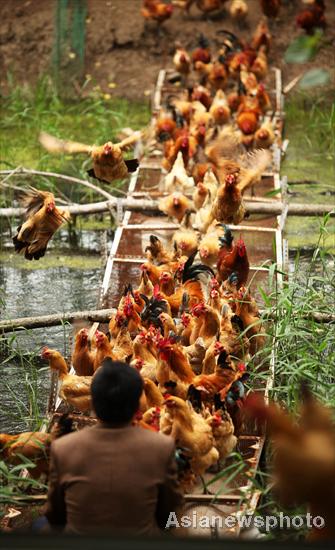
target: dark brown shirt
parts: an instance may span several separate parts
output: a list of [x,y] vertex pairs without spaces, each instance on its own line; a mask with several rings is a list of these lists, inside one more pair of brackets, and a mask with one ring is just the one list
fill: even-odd
[[51,450],[49,489],[46,515],[52,526],[59,527],[64,526],[66,531],[80,534],[114,532],[123,532],[135,535],[153,535],[164,528],[170,512],[176,510],[182,502],[182,496],[178,488],[173,439],[161,434],[130,425],[120,428],[111,428],[101,424],[65,436],[53,442]]

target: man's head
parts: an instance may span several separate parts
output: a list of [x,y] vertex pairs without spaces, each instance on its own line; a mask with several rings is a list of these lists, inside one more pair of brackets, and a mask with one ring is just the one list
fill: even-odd
[[106,358],[94,376],[92,381],[91,390],[93,406],[98,418],[102,421],[118,425],[129,423],[138,409],[139,405],[139,401],[143,388],[143,382],[141,377],[137,370],[125,363],[112,361],[110,358]]

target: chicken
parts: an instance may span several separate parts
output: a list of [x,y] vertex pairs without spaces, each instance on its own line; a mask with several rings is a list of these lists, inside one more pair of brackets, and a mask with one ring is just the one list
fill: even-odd
[[140,411],[144,413],[144,412],[153,407],[160,407],[164,404],[164,399],[162,393],[154,382],[148,378],[143,378],[143,391],[142,395],[140,399]]
[[[226,67],[224,63],[223,57],[220,57],[218,61],[211,63],[206,64],[201,61],[197,61],[195,64],[195,70],[202,76],[202,81],[208,84],[215,90],[224,89],[226,86],[228,77],[228,73]],[[200,101],[204,104],[207,109],[209,109],[211,102],[208,97],[208,96],[199,85],[196,92],[192,94],[192,98],[196,99]]]
[[183,156],[181,151],[179,151],[176,159],[170,172],[165,176],[164,181],[164,191],[168,193],[179,191],[183,193],[187,193],[190,189],[194,188],[194,182],[193,178],[188,176],[184,165]]
[[181,193],[176,192],[171,194],[167,197],[160,199],[159,204],[159,209],[167,215],[168,217],[177,219],[180,224],[185,215],[186,211],[191,208],[191,204],[189,200],[186,196]]
[[197,163],[194,167],[192,171],[192,175],[196,184],[200,182],[203,182],[206,172],[210,169],[212,170],[215,176],[217,175],[215,166],[211,163],[207,162],[205,163]]
[[219,460],[222,461],[234,450],[237,444],[237,438],[234,434],[234,425],[230,416],[228,412],[222,411],[217,411],[212,415],[206,419],[206,420],[212,429],[212,431],[214,438],[214,442],[215,446],[218,451],[219,455]]
[[248,7],[247,3],[243,0],[233,0],[230,6],[229,11],[230,14],[233,20],[237,22],[239,24],[244,23],[245,19],[247,18],[248,12]]
[[196,187],[193,194],[192,198],[194,203],[195,208],[198,210],[203,207],[206,202],[207,197],[208,198],[208,202],[212,202],[215,198],[217,193],[218,187],[218,182],[211,168],[209,168],[204,177],[203,182],[199,182]]
[[208,468],[217,462],[219,455],[213,444],[214,440],[211,428],[203,417],[194,411],[191,405],[179,398],[171,396],[165,400],[165,405],[172,420],[170,428],[171,430],[169,434],[175,439],[177,446],[185,449],[185,454],[191,458],[191,468],[193,472],[199,475],[203,475]]
[[142,375],[148,377],[152,379],[152,377],[147,374],[145,374],[144,369],[146,365],[150,365],[155,369],[157,361],[157,352],[156,347],[153,341],[153,336],[151,332],[143,330],[137,335],[133,341],[134,356],[140,363],[135,367],[137,368],[142,367],[138,370],[143,370]]
[[95,339],[96,351],[94,361],[94,372],[100,367],[104,359],[108,357],[114,359],[112,347],[109,341],[107,336],[103,333],[98,330],[95,334]]
[[187,167],[189,162],[195,155],[197,151],[198,144],[196,138],[188,133],[187,131],[184,131],[173,143],[166,142],[164,152],[164,157],[162,164],[166,170],[170,170],[174,163],[176,159],[179,152],[181,152],[185,167]]
[[199,10],[205,14],[208,14],[221,9],[226,1],[228,0],[196,0],[196,4]]
[[51,441],[51,437],[49,433],[41,432],[24,432],[24,433],[12,435],[0,433],[0,458],[10,464],[16,465],[26,463],[22,460],[21,455],[28,461],[34,462],[35,466],[34,468],[29,468],[29,472],[33,478],[38,479],[43,473],[47,475],[48,469],[48,453]]
[[101,146],[91,146],[70,141],[64,141],[42,132],[39,137],[40,142],[45,149],[52,153],[61,153],[74,154],[85,153],[91,156],[94,167],[87,172],[90,176],[106,183],[111,183],[117,179],[122,179],[128,177],[129,173],[135,172],[139,164],[137,159],[124,160],[123,156],[123,152],[141,138],[141,132],[136,132],[119,143],[114,144],[110,141]]
[[173,59],[173,63],[177,71],[185,77],[188,75],[191,69],[191,58],[185,49],[181,47],[182,46],[178,44]]
[[177,251],[180,251],[182,255],[189,257],[198,250],[198,235],[191,227],[190,220],[191,212],[190,210],[185,212],[185,216],[182,221],[180,229],[176,231],[173,235],[172,239],[174,247]]
[[[159,351],[159,356],[161,360],[165,362],[170,370],[183,382],[191,383],[194,375],[187,356],[183,348],[180,344],[174,342],[173,339],[169,338],[158,337],[157,342],[157,347]],[[160,383],[162,384],[162,382],[156,375]],[[163,383],[169,380],[164,380]]]
[[92,377],[90,376],[81,376],[73,375],[68,373],[68,367],[63,357],[58,351],[45,347],[42,351],[41,357],[49,362],[50,369],[58,373],[61,384],[59,395],[67,404],[82,412],[87,412],[91,410],[91,396],[90,389]]
[[155,135],[159,142],[163,142],[172,139],[177,126],[175,120],[169,115],[162,113],[157,119],[155,125]]
[[238,127],[244,134],[249,135],[254,134],[257,129],[259,125],[259,118],[262,112],[258,102],[257,98],[244,98],[239,107],[237,116],[236,121]]
[[190,338],[190,344],[193,344],[200,336],[204,341],[207,347],[216,336],[220,329],[220,317],[218,313],[210,306],[204,303],[200,303],[192,307],[191,313],[195,319],[195,323]]
[[254,313],[249,310],[249,306],[248,297],[244,295],[243,291],[240,291],[238,295],[239,300],[236,304],[236,309],[235,314],[241,319],[243,323],[244,329],[248,329],[246,333],[250,343],[250,351],[252,355],[254,354],[263,347],[265,340],[265,335],[263,331],[262,324],[259,315],[255,315]]
[[115,340],[112,351],[114,361],[115,360],[125,362],[129,362],[133,354],[134,349],[133,348],[133,343],[127,326],[122,326]]
[[244,409],[245,397],[245,388],[243,382],[243,375],[240,380],[235,381],[228,392],[225,401],[225,405],[227,410],[230,415],[233,422],[235,435],[239,435],[243,428],[245,417]]
[[168,272],[162,272],[159,278],[159,288],[161,292],[164,296],[168,296],[172,295],[175,291],[175,283],[174,278],[172,274]]
[[211,59],[211,53],[209,47],[209,43],[207,39],[202,35],[201,35],[198,42],[198,47],[193,51],[191,56],[192,58],[193,65],[195,65],[197,61],[200,61],[204,63],[210,63]]
[[246,189],[257,184],[261,181],[261,177],[271,160],[271,155],[269,151],[261,149],[246,155],[240,159],[239,163],[231,161],[227,161],[217,158],[218,170],[220,181],[224,182],[219,189],[215,200],[212,207],[211,216],[208,223],[210,223],[215,219],[220,222],[237,224],[241,222],[245,215],[245,209],[243,203],[242,196]]
[[214,373],[216,367],[217,357],[224,351],[223,346],[220,341],[213,339],[211,345],[207,348],[203,362],[201,374],[210,374]]
[[160,422],[161,408],[159,407],[153,407],[148,409],[144,414],[143,412],[143,421],[150,425],[154,427],[155,431],[159,431],[160,426]]
[[227,123],[230,119],[231,113],[227,98],[225,94],[222,89],[218,89],[215,95],[209,111],[216,125],[222,125]]
[[164,3],[160,0],[143,0],[143,5],[141,9],[141,13],[146,22],[152,20],[157,22],[157,28],[159,32],[162,24],[172,16],[173,10],[173,5]]
[[281,0],[260,0],[261,9],[264,15],[265,15],[270,18],[276,18],[278,15],[280,10],[281,4]]
[[334,491],[335,483],[334,473],[335,469],[335,445],[333,411],[316,400],[308,388],[304,386],[302,391],[303,403],[300,409],[300,417],[299,422],[274,404],[268,406],[254,395],[247,398],[246,409],[251,416],[262,423],[267,422],[267,429],[273,442],[274,449],[273,458],[274,479],[275,483],[274,490],[281,505],[286,509],[294,507],[307,505],[311,517],[321,516],[325,522],[322,529],[313,527],[307,536],[308,542],[317,542],[321,545],[334,540],[335,534],[334,512],[335,508],[335,495]]
[[221,225],[224,230],[224,234],[222,235],[218,238],[219,242],[220,250],[219,249],[218,260],[217,265],[218,273],[220,273],[221,265],[224,261],[225,256],[228,254],[232,251],[233,247],[232,245],[233,241],[233,236],[231,230],[226,226],[222,224]]
[[[48,474],[49,468],[49,457],[50,445],[53,440],[72,431],[72,423],[67,414],[63,414],[54,424],[49,433],[45,432],[26,432],[13,435],[0,433],[0,458],[10,465],[21,465],[28,468],[30,476],[34,479],[38,479],[43,474]],[[32,469],[29,462],[35,464]],[[22,457],[28,461],[27,465]]]
[[171,262],[174,258],[174,254],[166,250],[161,240],[157,237],[151,234],[149,238],[150,242],[150,245],[146,246],[145,251],[147,258],[150,262],[154,262],[156,265],[160,265],[165,264]]
[[93,375],[94,371],[94,355],[89,347],[89,334],[87,329],[83,327],[77,334],[75,340],[75,347],[72,356],[72,364],[75,371],[78,376],[89,376]]
[[264,17],[257,26],[252,38],[251,43],[251,48],[255,50],[259,50],[261,46],[265,46],[265,52],[268,53],[271,47],[272,37],[267,24],[267,23]]
[[325,9],[325,4],[324,0],[314,0],[313,4],[305,9],[297,15],[296,20],[296,25],[304,30],[308,35],[312,35],[314,33],[315,29],[320,28],[324,29],[326,26],[326,21],[324,13]]
[[186,352],[192,369],[195,374],[200,374],[203,362],[206,352],[206,346],[204,341],[200,336],[192,345],[184,347],[184,349]]
[[[198,101],[203,104],[207,111],[210,107],[212,103],[212,97],[210,91],[205,87],[201,85],[200,85],[193,87],[192,96],[191,94],[192,101]],[[198,62],[196,63],[200,63],[202,62]]]
[[266,149],[271,147],[275,140],[275,136],[273,124],[270,120],[263,123],[260,127],[255,133],[254,137],[256,148],[262,148]]
[[241,191],[238,185],[238,178],[234,172],[226,176],[223,184],[219,189],[215,200],[211,208],[211,211],[207,221],[207,227],[212,221],[216,220],[220,222],[238,224],[245,218],[245,210]]
[[193,378],[190,388],[192,387],[202,395],[204,400],[212,400],[216,394],[220,394],[220,399],[224,400],[233,383],[242,377],[245,372],[245,365],[241,363],[235,368],[233,365],[231,360],[225,351],[222,351],[218,358],[216,368],[214,373],[206,375],[207,374],[201,374]]
[[231,251],[218,258],[217,268],[218,278],[219,281],[225,281],[233,272],[237,275],[238,281],[238,288],[247,282],[249,274],[249,263],[246,246],[243,240],[239,239],[233,247]]
[[210,232],[205,235],[201,240],[199,244],[199,255],[203,263],[212,267],[216,264],[220,248],[217,232]]
[[253,74],[257,77],[258,81],[261,81],[265,79],[268,73],[268,65],[266,51],[266,46],[262,45],[259,49],[257,56],[250,69]]
[[29,192],[26,192],[22,201],[26,209],[26,221],[17,229],[17,233],[12,239],[16,253],[24,253],[25,258],[29,260],[33,259],[38,260],[45,255],[48,243],[56,231],[60,228],[63,223],[69,219],[69,215],[58,209],[55,204],[55,199],[53,193],[36,190],[33,186]]

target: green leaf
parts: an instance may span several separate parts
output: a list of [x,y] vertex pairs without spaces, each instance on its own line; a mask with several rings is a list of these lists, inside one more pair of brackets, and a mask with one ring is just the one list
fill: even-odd
[[302,78],[299,83],[299,89],[306,89],[311,88],[317,86],[322,86],[328,83],[330,79],[330,74],[328,70],[324,69],[319,69],[315,68],[310,70],[306,72]]
[[322,31],[318,31],[312,36],[300,36],[297,38],[290,44],[285,53],[284,59],[286,63],[304,63],[313,59],[319,49],[322,36]]

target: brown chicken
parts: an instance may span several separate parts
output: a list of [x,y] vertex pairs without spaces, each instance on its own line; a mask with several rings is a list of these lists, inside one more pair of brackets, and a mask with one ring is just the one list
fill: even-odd
[[[191,95],[192,101],[196,101],[202,103],[206,109],[208,111],[212,103],[212,97],[210,91],[205,87],[201,85],[199,85],[194,87]],[[200,63],[202,62],[197,62]]]
[[58,209],[55,204],[55,199],[53,194],[49,192],[39,191],[31,187],[31,191],[26,193],[22,200],[23,204],[26,208],[26,221],[17,229],[17,233],[13,238],[14,247],[17,253],[24,253],[26,259],[31,260],[33,259],[38,260],[45,255],[48,243],[56,231],[60,228],[63,223],[69,219],[69,215]]
[[159,142],[163,142],[169,140],[173,138],[176,127],[176,123],[173,118],[169,115],[163,113],[157,118],[155,126],[155,135]]
[[204,63],[210,63],[211,59],[211,53],[209,47],[209,43],[207,39],[202,35],[201,35],[198,42],[198,47],[193,51],[191,56],[192,58],[193,66],[198,61],[200,61]]
[[[65,413],[53,425],[49,433],[43,432],[26,432],[13,435],[2,433],[0,435],[0,459],[12,465],[21,465],[29,469],[29,473],[32,478],[37,479],[43,474],[48,474],[49,468],[49,457],[50,445],[53,440],[72,431],[72,422]],[[33,463],[35,467],[31,468],[29,462]],[[26,458],[28,463],[25,462],[22,457]]]
[[90,349],[89,342],[89,334],[88,329],[84,328],[77,333],[75,340],[75,347],[72,356],[72,364],[75,371],[78,376],[89,376],[93,375],[94,371],[94,355]]
[[238,282],[238,288],[241,286],[246,284],[249,274],[249,263],[246,246],[243,240],[239,239],[233,246],[231,252],[227,253],[225,252],[223,256],[219,256],[217,264],[218,281],[224,281],[233,273],[237,274]]
[[220,329],[220,317],[217,311],[209,305],[202,302],[192,307],[191,312],[195,319],[194,326],[190,338],[190,344],[193,344],[200,336],[204,341],[207,347],[209,346],[218,333]]
[[263,123],[260,127],[255,133],[254,138],[256,147],[261,148],[267,149],[267,148],[271,147],[275,140],[275,135],[272,121],[268,121]]
[[177,446],[185,449],[185,454],[191,458],[190,464],[192,471],[196,474],[202,476],[208,468],[216,463],[219,457],[219,453],[214,446],[214,440],[211,428],[203,417],[194,411],[191,405],[180,398],[171,396],[165,400],[165,406],[171,420],[166,433],[174,438]]
[[173,62],[175,67],[177,71],[185,77],[188,75],[191,69],[191,59],[187,51],[178,44],[176,48],[176,51],[173,58]]
[[157,337],[157,346],[161,360],[167,363],[172,372],[176,374],[181,381],[190,383],[193,379],[194,375],[187,356],[182,346],[178,343],[174,343],[173,339],[169,338]]
[[191,204],[188,198],[184,195],[178,192],[171,194],[167,197],[160,199],[159,204],[159,209],[163,212],[169,217],[177,219],[180,224],[185,215],[186,211],[191,208]]
[[64,141],[57,138],[46,133],[42,132],[39,137],[40,142],[45,149],[52,153],[82,154],[85,153],[91,157],[94,167],[87,172],[90,176],[106,183],[111,183],[117,179],[122,179],[128,177],[129,173],[135,172],[139,164],[137,159],[125,160],[123,157],[123,152],[137,141],[139,140],[142,134],[138,132],[118,143],[114,144],[110,141],[101,146],[92,146],[70,141]]
[[220,10],[227,1],[228,0],[196,0],[196,4],[199,10],[205,15],[213,12],[216,11]]
[[274,456],[275,494],[284,508],[295,507],[306,505],[312,517],[320,516],[324,521],[324,526],[320,529],[313,527],[307,536],[308,542],[332,542],[335,538],[335,436],[335,431],[332,411],[318,402],[308,389],[304,387],[300,419],[298,423],[289,415],[273,403],[266,407],[265,402],[255,395],[247,397],[246,410],[251,416],[263,423],[267,421],[267,429],[273,441],[275,451]]
[[209,111],[216,125],[221,125],[225,124],[230,120],[231,113],[227,98],[223,90],[219,89],[216,93]]
[[241,363],[235,368],[226,352],[222,351],[218,358],[215,373],[206,375],[205,374],[201,374],[193,378],[192,385],[195,389],[201,392],[202,397],[205,401],[210,400],[217,394],[219,394],[221,400],[224,400],[233,383],[241,378],[245,372],[245,365]]
[[162,24],[172,16],[173,11],[173,7],[171,4],[167,4],[159,0],[143,0],[143,5],[141,9],[141,13],[143,17],[144,17],[146,21],[152,20],[157,22],[158,31]]
[[29,472],[33,478],[38,479],[43,473],[47,474],[49,465],[48,464],[48,454],[51,441],[51,436],[49,433],[41,432],[25,432],[20,434],[12,435],[1,433],[0,436],[0,458],[10,464],[16,465],[24,463],[20,456],[21,455],[35,464],[35,468],[29,468]]
[[228,412],[219,410],[209,417],[206,420],[211,427],[213,433],[215,446],[219,453],[219,460],[222,461],[234,450],[237,444],[237,438],[234,434],[234,425],[230,416]]
[[195,155],[197,151],[198,145],[196,138],[190,134],[185,130],[175,141],[171,141],[165,142],[164,153],[163,166],[166,170],[170,171],[174,164],[177,158],[179,152],[181,151],[185,169],[187,167],[189,162]]
[[95,341],[96,351],[94,359],[94,372],[100,367],[104,359],[108,357],[114,359],[112,347],[109,341],[107,336],[103,333],[98,330],[95,335]]
[[276,18],[278,15],[280,10],[281,4],[281,0],[260,0],[261,9],[264,15],[265,15],[270,18]]
[[261,46],[265,46],[265,52],[268,53],[271,47],[272,37],[267,24],[267,23],[264,17],[259,23],[256,28],[255,32],[252,37],[251,46],[254,50],[259,50]]
[[247,17],[248,13],[248,7],[247,3],[243,0],[233,0],[229,8],[229,12],[233,20],[240,24],[240,25],[244,23]]
[[81,376],[73,375],[68,373],[68,367],[63,357],[58,351],[45,347],[42,351],[41,357],[48,361],[51,370],[58,372],[61,383],[61,387],[59,391],[59,396],[69,405],[82,412],[87,412],[91,410],[91,398],[90,389],[92,377],[90,376]]
[[265,79],[268,73],[268,65],[266,51],[266,46],[262,45],[259,50],[257,56],[250,69],[253,74],[257,77],[258,81],[261,81]]
[[296,16],[296,25],[304,30],[308,35],[312,35],[317,28],[324,29],[326,26],[326,21],[324,13],[325,11],[325,4],[324,0],[314,0],[314,3],[306,8]]

